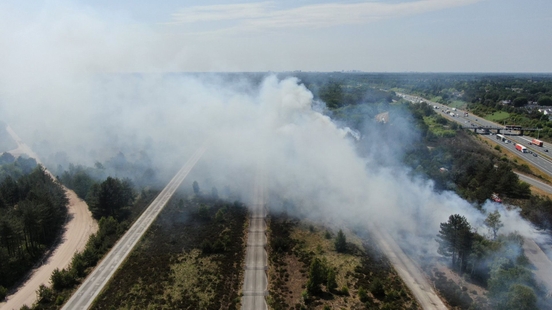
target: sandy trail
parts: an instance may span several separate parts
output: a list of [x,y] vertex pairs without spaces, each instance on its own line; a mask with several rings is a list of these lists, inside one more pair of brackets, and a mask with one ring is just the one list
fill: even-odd
[[[67,196],[69,200],[67,221],[63,228],[63,233],[60,240],[55,246],[50,255],[46,258],[41,266],[32,270],[27,279],[15,292],[6,298],[6,302],[0,303],[0,309],[19,309],[24,305],[30,306],[36,301],[37,297],[36,292],[41,284],[48,284],[51,274],[56,268],[60,269],[65,268],[69,265],[74,254],[83,250],[90,236],[98,230],[97,222],[93,219],[86,203],[77,197],[76,193],[64,187]],[[18,145],[17,149],[10,153],[15,156],[19,156],[24,154],[36,159],[37,163],[41,163],[37,156],[15,133],[8,125],[7,130]],[[48,170],[47,172],[53,179],[54,177]]]

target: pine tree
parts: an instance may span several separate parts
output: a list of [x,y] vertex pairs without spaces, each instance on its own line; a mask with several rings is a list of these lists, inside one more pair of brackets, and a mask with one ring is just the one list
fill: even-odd
[[335,248],[337,252],[342,253],[346,251],[346,237],[342,230],[340,229],[336,237],[335,242]]

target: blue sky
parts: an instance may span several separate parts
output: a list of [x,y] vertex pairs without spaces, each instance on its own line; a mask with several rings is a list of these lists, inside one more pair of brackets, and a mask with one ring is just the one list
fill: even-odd
[[[103,57],[125,58],[125,54],[135,61],[117,67],[118,60],[108,59],[99,67],[117,71],[279,71],[294,70],[317,71],[352,70],[395,72],[415,71],[426,72],[552,72],[552,0],[444,0],[292,1],[155,1],[137,0],[57,1],[31,2],[8,0],[1,8],[10,15],[14,23],[23,29],[49,29],[48,33],[35,35],[47,43],[50,35],[54,41],[60,28],[84,29],[78,40],[91,40],[89,44]],[[69,47],[74,49],[73,42],[65,42]]]

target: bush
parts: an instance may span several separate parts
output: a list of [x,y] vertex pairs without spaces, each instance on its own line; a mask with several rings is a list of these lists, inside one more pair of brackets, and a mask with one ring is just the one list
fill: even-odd
[[216,214],[215,217],[215,221],[220,223],[224,221],[224,213],[223,209],[219,209]]
[[360,287],[358,291],[358,296],[361,301],[364,302],[368,301],[368,295],[364,287]]
[[336,289],[337,288],[336,275],[334,270],[333,269],[329,269],[327,274],[326,281],[326,286],[328,290],[328,291],[332,291]]
[[37,291],[38,299],[41,303],[49,303],[53,301],[54,294],[52,289],[42,284]]
[[51,280],[53,289],[57,291],[60,291],[66,288],[68,288],[72,287],[75,282],[76,282],[74,273],[70,271],[64,269],[60,270],[56,268],[53,272],[51,276]]
[[208,206],[201,204],[198,210],[198,215],[201,219],[206,220],[210,219]]
[[279,237],[275,237],[271,242],[271,246],[273,251],[281,253],[289,251],[290,247],[290,243],[288,239],[286,238]]
[[204,240],[200,245],[201,249],[204,255],[205,254],[210,254],[214,252],[213,250],[213,246],[210,241],[206,240]]
[[341,289],[341,294],[347,296],[349,295],[349,290],[347,286],[343,286]]
[[0,301],[3,301],[7,295],[7,288],[4,287],[0,285]]
[[370,286],[370,291],[375,298],[382,300],[385,296],[385,290],[383,284],[379,278],[376,278],[372,283]]

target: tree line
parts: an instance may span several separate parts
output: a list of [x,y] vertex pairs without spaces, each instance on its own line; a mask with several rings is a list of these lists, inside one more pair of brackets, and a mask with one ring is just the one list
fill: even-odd
[[[495,193],[502,197],[508,197],[514,199],[530,199],[531,193],[528,184],[520,181],[518,176],[514,172],[512,163],[497,156],[489,150],[484,148],[467,133],[456,128],[455,135],[436,137],[426,131],[430,130],[425,123],[427,117],[437,114],[425,103],[409,105],[414,122],[418,128],[426,128],[417,142],[412,144],[407,150],[404,157],[404,162],[412,168],[414,174],[426,175],[434,181],[437,190],[452,190],[457,192],[460,196],[469,201],[482,204]],[[450,121],[444,119],[444,126],[454,128]]]
[[[10,163],[5,161],[8,156],[2,155],[5,164],[0,166],[0,287],[11,288],[35,264],[36,264],[57,238],[65,221],[67,212],[66,206],[68,201],[61,185],[47,174],[42,166],[37,166],[36,160],[20,158]],[[30,172],[29,169],[34,162],[34,167]]]
[[539,305],[539,297],[544,297],[545,292],[533,277],[528,260],[523,253],[522,247],[524,240],[520,235],[513,233],[507,235],[499,234],[499,230],[503,225],[497,210],[488,214],[485,223],[489,233],[486,237],[476,232],[464,216],[455,213],[449,217],[448,221],[440,224],[440,229],[436,239],[439,244],[438,253],[451,259],[451,266],[456,270],[487,288],[488,293],[493,309],[505,309],[509,310],[526,309],[537,309],[546,305]]

